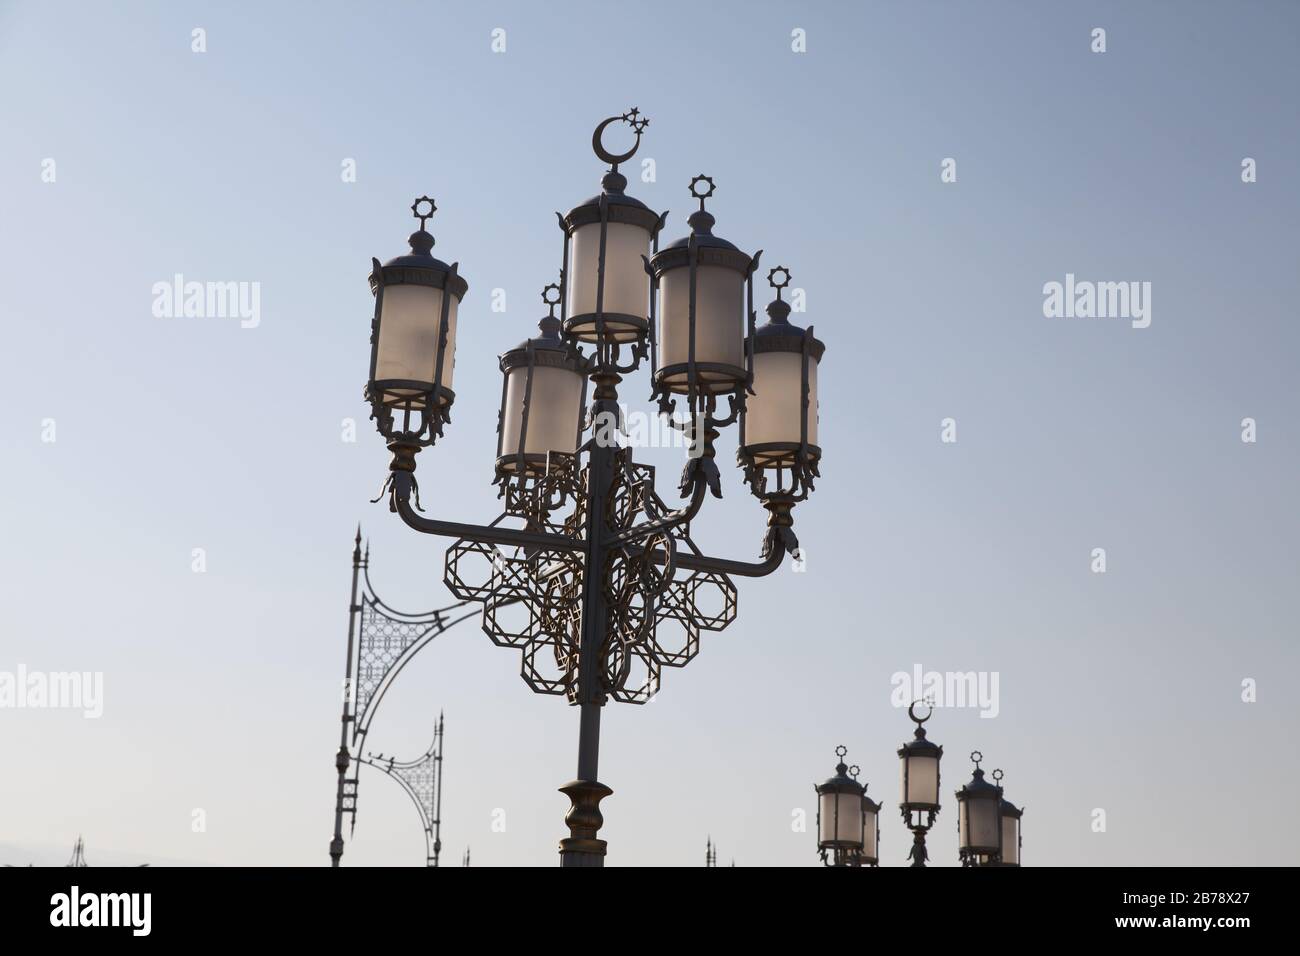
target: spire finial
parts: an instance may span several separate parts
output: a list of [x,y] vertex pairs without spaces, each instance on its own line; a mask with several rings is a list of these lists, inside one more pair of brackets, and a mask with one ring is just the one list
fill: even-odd
[[[916,723],[915,737],[918,739],[925,739],[926,733],[923,724],[931,718],[933,714],[933,704],[927,699],[917,699],[908,707],[908,715],[911,720]],[[930,709],[924,718],[918,717],[915,710],[917,704],[924,704]]]
[[791,311],[791,307],[789,303],[783,301],[782,296],[783,289],[788,286],[791,280],[791,274],[787,267],[779,265],[768,271],[768,283],[776,292],[776,298],[765,308],[771,322],[780,325],[788,325],[788,317]]
[[560,276],[560,283],[550,283],[543,287],[541,294],[542,301],[548,306],[548,315],[539,320],[539,328],[545,338],[554,338],[558,339],[561,328],[561,321],[555,314],[555,309],[562,299],[564,275],[561,269]]
[[[412,213],[420,222],[420,230],[425,232],[427,220],[432,217],[436,210],[436,203],[434,199],[426,195],[416,198],[411,207]],[[420,212],[421,204],[427,204],[427,212]]]
[[[621,192],[626,185],[626,179],[618,173],[618,166],[632,157],[639,147],[641,136],[644,130],[649,124],[649,119],[643,116],[635,106],[625,113],[607,118],[598,125],[593,133],[592,146],[595,153],[601,160],[610,164],[610,172],[614,179],[607,175],[605,185],[610,192]],[[602,136],[606,127],[617,122],[622,122],[631,128],[636,138],[631,149],[621,154],[612,153],[603,146]]]
[[[426,222],[437,211],[436,202],[430,197],[425,195],[418,198],[412,203],[411,208],[414,217],[418,219],[420,224],[419,229],[410,236],[408,241],[414,254],[421,255],[428,255],[436,242],[426,228]],[[420,211],[425,207],[428,211]]]
[[777,299],[781,300],[783,289],[788,286],[791,280],[792,276],[788,268],[782,265],[778,265],[769,270],[768,277],[768,282],[770,286],[776,290]]
[[[699,200],[700,208],[688,217],[688,223],[696,235],[711,235],[711,230],[716,220],[705,208],[705,201],[715,193],[715,185],[713,179],[707,175],[699,174],[691,179],[689,189],[692,196]],[[707,184],[706,188],[701,184]]]
[[848,769],[844,761],[848,749],[843,745],[838,745],[835,750],[837,758],[837,763],[836,770],[838,774],[842,775],[846,773]]

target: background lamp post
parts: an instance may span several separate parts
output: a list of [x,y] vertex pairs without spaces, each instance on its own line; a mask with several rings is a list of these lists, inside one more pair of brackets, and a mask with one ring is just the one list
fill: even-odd
[[[866,786],[857,784],[859,768],[844,766],[845,747],[835,749],[840,761],[835,776],[815,788],[818,795],[818,853],[825,866],[879,866],[879,804],[866,796]],[[957,792],[960,864],[985,867],[1020,866],[1020,822],[1022,811],[1005,799],[1001,785],[1002,770],[992,772],[996,785],[986,782],[979,766],[982,756],[977,750],[970,755],[976,765],[973,778]],[[898,750],[902,780],[902,817],[914,836],[910,857],[912,867],[925,867],[928,857],[925,841],[939,811],[939,767],[943,748],[928,741],[923,725],[933,715],[933,709],[922,718],[916,715],[917,700],[908,708],[908,715],[916,724],[915,736]]]
[[908,708],[908,715],[916,724],[914,739],[903,744],[897,752],[900,759],[901,787],[900,807],[904,821],[913,834],[914,842],[909,854],[913,867],[924,867],[928,858],[925,842],[926,836],[939,812],[940,764],[943,748],[926,739],[926,732],[923,725],[933,715],[933,709],[923,718],[916,716],[916,701]]
[[818,798],[818,847],[822,862],[829,866],[859,866],[863,850],[866,825],[864,814],[864,789],[856,780],[857,768],[853,767],[853,777],[849,776],[850,770],[843,761],[847,751],[843,745],[836,747],[836,754],[839,759],[834,776],[815,788]]
[[[559,853],[564,866],[603,866],[600,801],[612,791],[598,780],[600,715],[606,700],[645,704],[657,691],[663,668],[684,666],[698,653],[701,632],[723,630],[736,616],[734,576],[765,577],[798,548],[791,510],[811,489],[811,482],[769,490],[746,469],[746,484],[769,515],[759,561],[710,557],[691,540],[688,527],[709,494],[723,496],[713,444],[721,428],[739,421],[753,384],[752,274],[759,261],[712,234],[713,217],[702,208],[714,183],[701,175],[690,186],[702,207],[690,217],[692,234],[662,251],[655,250],[665,219],[628,195],[618,165],[633,157],[648,121],[635,109],[603,121],[593,134],[593,149],[609,165],[600,195],[557,218],[565,236],[561,282],[542,295],[551,308],[539,335],[504,354],[496,472],[505,511],[487,525],[438,520],[423,515],[415,473],[417,453],[435,443],[449,419],[457,310],[467,288],[457,269],[431,257],[432,239],[423,227],[435,204],[423,198],[412,207],[422,226],[411,238],[411,254],[371,268],[375,303],[367,395],[377,427],[393,456],[384,489],[391,509],[416,531],[450,537],[444,580],[457,598],[482,604],[482,628],[495,643],[520,650],[522,679],[537,693],[562,695],[579,708],[577,777],[560,789],[572,800]],[[652,396],[667,415],[685,395],[694,442],[678,486],[685,503],[670,509],[656,491],[653,467],[634,461],[631,449],[601,433],[600,422],[622,423],[617,385],[650,357]],[[803,410],[797,465],[815,434],[815,389],[766,388],[765,397]],[[620,119],[634,131],[637,142],[624,154],[607,151],[601,135]],[[801,379],[822,352],[804,345]],[[580,414],[586,381],[592,385],[585,421]],[[731,403],[724,418],[715,414],[722,395]],[[488,576],[471,579],[475,558]]]
[[956,792],[958,807],[959,853],[963,867],[1000,863],[1001,858],[1003,829],[1001,816],[1002,788],[985,780],[983,772],[979,765],[983,758],[979,751],[973,751],[969,757],[975,765],[972,779]]

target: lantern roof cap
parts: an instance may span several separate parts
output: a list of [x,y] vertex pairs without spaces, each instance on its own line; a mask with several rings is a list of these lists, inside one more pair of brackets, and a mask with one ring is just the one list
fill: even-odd
[[691,214],[687,221],[691,228],[691,234],[666,245],[663,249],[672,249],[686,247],[693,241],[695,246],[739,251],[738,247],[729,241],[712,233],[712,229],[716,222],[715,217],[705,209],[705,201],[717,191],[713,178],[702,173],[692,178],[689,187],[692,197],[699,201],[700,208]]
[[370,280],[372,292],[376,291],[380,283],[380,269],[384,283],[410,282],[448,289],[461,300],[468,289],[468,284],[455,265],[450,265],[431,254],[436,239],[426,230],[426,223],[437,209],[434,200],[426,195],[416,199],[411,206],[414,217],[420,221],[420,227],[407,238],[411,251],[395,257],[380,265],[376,258]]
[[825,344],[811,335],[811,329],[806,330],[788,321],[792,306],[782,299],[782,292],[791,279],[791,272],[784,266],[776,266],[768,272],[768,282],[776,292],[776,298],[766,306],[768,321],[754,328],[754,348],[755,352],[776,351],[802,351],[805,337],[811,339],[808,343],[809,353],[815,362],[820,362],[825,350]]
[[561,336],[561,320],[554,314],[563,294],[562,284],[551,283],[543,288],[541,295],[550,312],[538,321],[539,334],[525,340],[501,356],[500,361],[503,370],[518,364],[527,364],[526,356],[529,351],[537,353],[552,353],[550,359],[540,364],[557,365],[578,371],[582,362],[582,353]]
[[848,750],[841,745],[836,750],[837,755],[840,759],[836,766],[836,774],[815,788],[818,794],[831,793],[847,793],[861,796],[865,795],[865,788],[855,780],[857,768],[851,768],[854,776],[850,776],[850,769],[842,760]]
[[957,793],[958,797],[967,796],[992,797],[996,796],[1000,797],[1003,791],[1001,786],[987,781],[983,771],[979,765],[983,758],[981,751],[973,751],[969,757],[975,765],[971,781],[963,785]]
[[435,199],[423,194],[415,200],[410,207],[414,218],[419,219],[420,227],[408,237],[410,252],[392,259],[385,263],[385,267],[410,267],[439,268],[449,272],[450,266],[433,256],[431,251],[435,243],[435,239],[426,229],[427,220],[431,218],[437,209]]

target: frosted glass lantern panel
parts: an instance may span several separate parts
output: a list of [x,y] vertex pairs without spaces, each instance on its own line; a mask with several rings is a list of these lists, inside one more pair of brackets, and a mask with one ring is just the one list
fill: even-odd
[[[697,269],[696,298],[695,361],[732,366],[743,370],[745,366],[744,349],[744,275],[734,270],[717,266],[702,266]],[[667,271],[660,279],[660,368],[687,363],[690,357],[690,269],[683,267]],[[732,375],[699,369],[700,381],[734,382]]]
[[997,800],[979,799],[962,800],[959,816],[959,846],[966,848],[977,847],[986,848],[998,846],[1000,827],[999,809]]
[[[427,388],[433,385],[444,291],[430,286],[411,284],[385,286],[382,290],[378,349],[375,372],[375,381],[400,380],[423,383]],[[449,301],[447,336],[443,354],[441,386],[452,388],[458,299],[452,294]],[[391,389],[389,395],[416,395],[416,390]]]
[[[650,234],[644,229],[630,223],[607,223],[603,312],[630,315],[645,319],[648,313],[650,282],[642,258],[650,253]],[[600,222],[579,226],[571,235],[569,255],[571,280],[568,284],[568,317],[590,314],[597,312],[597,295],[599,272]]]
[[864,814],[863,839],[863,846],[865,854],[872,859],[876,859],[877,849],[877,813],[869,810]]
[[1002,816],[1002,862],[1011,865],[1019,865],[1019,819],[1011,816]]
[[[578,373],[559,367],[539,366],[533,369],[532,389],[524,448],[525,455],[544,457],[550,451],[572,454],[576,451],[577,430],[581,408],[583,377]],[[528,370],[527,366],[510,369],[507,373],[505,405],[502,421],[501,456],[517,455],[523,418],[524,399],[528,388]]]
[[901,801],[905,803],[933,806],[938,805],[938,758],[930,756],[913,756],[899,760],[903,772]]
[[820,828],[819,841],[844,843],[857,845],[862,835],[861,806],[861,797],[850,793],[825,793],[820,796]]
[[[745,441],[747,445],[778,443],[798,444],[801,440],[802,404],[802,354],[796,351],[757,352],[754,357],[754,394],[748,398],[745,422]],[[809,358],[808,369],[809,389],[808,428],[807,441],[812,446],[818,442],[817,362]]]

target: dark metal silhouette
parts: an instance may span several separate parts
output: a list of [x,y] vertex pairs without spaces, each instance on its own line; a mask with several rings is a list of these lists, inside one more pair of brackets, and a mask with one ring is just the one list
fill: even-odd
[[[821,452],[807,441],[810,407],[809,363],[821,358],[823,346],[808,332],[782,323],[756,331],[752,280],[761,252],[751,257],[711,231],[716,218],[704,208],[714,180],[701,174],[691,181],[691,194],[701,205],[688,219],[692,234],[660,250],[659,233],[666,219],[624,192],[628,181],[617,167],[633,157],[648,121],[636,109],[600,122],[591,139],[596,156],[610,164],[599,196],[556,218],[564,234],[562,284],[568,280],[570,239],[581,226],[600,223],[595,312],[571,317],[563,287],[558,296],[560,327],[593,389],[587,422],[622,421],[618,384],[650,358],[653,399],[666,414],[682,403],[699,454],[689,459],[677,486],[686,503],[670,509],[655,490],[654,468],[634,461],[631,449],[593,437],[573,455],[550,453],[546,463],[500,479],[504,511],[487,526],[425,517],[415,474],[417,454],[441,438],[455,395],[443,379],[444,353],[450,330],[449,304],[469,288],[456,263],[446,264],[428,254],[435,241],[422,227],[410,238],[411,253],[384,264],[372,259],[371,289],[375,296],[367,400],[392,457],[381,495],[408,526],[423,533],[456,539],[446,553],[446,584],[460,600],[482,603],[482,627],[494,643],[521,651],[521,676],[534,692],[564,696],[580,708],[577,777],[559,789],[571,799],[560,851],[562,866],[603,866],[607,843],[598,836],[603,820],[599,802],[613,791],[598,781],[600,718],[606,700],[646,704],[658,690],[662,667],[682,667],[698,653],[701,630],[722,631],[736,615],[736,591],[730,576],[762,577],[776,571],[787,552],[799,557],[791,510],[811,492]],[[778,447],[757,446],[763,462],[740,455],[747,485],[768,514],[760,561],[745,561],[706,556],[687,533],[708,495],[723,496],[714,445],[721,428],[740,421],[754,380],[753,350],[802,353],[802,441]],[[384,292],[407,283],[442,289],[432,383],[376,379]],[[745,286],[746,368],[698,362],[695,355],[697,273],[700,268],[724,268],[739,273]],[[651,238],[653,256],[641,258],[651,283],[647,317],[604,311],[607,240],[611,223],[643,227]],[[689,276],[689,354],[685,363],[655,368],[655,311],[661,277],[680,269]],[[622,120],[637,138],[629,151],[613,154],[601,141],[606,128]],[[782,268],[769,277],[778,295],[768,314],[783,321],[790,308],[780,297],[790,273]],[[473,563],[484,569],[476,578],[467,570]],[[346,797],[340,769],[340,803]]]
[[[339,866],[344,847],[343,815],[351,814],[350,832],[355,830],[359,774],[348,775],[354,753],[361,755],[374,711],[398,674],[422,648],[445,630],[478,612],[456,613],[469,603],[465,601],[421,614],[409,614],[392,609],[377,596],[369,578],[369,547],[363,552],[359,527],[353,553],[353,569],[340,743],[336,756],[337,786],[333,837],[330,844],[331,866]],[[431,748],[415,761],[399,763],[390,758],[363,756],[357,762],[379,767],[400,782],[416,804],[426,833],[429,866],[437,866],[441,847],[440,834],[443,722],[440,714]],[[425,798],[426,777],[431,796]]]
[[378,754],[362,756],[359,760],[388,774],[400,784],[414,802],[426,836],[427,866],[438,867],[441,848],[440,829],[444,716],[440,713],[435,729],[433,742],[428,750],[416,760],[399,763],[394,757]]

